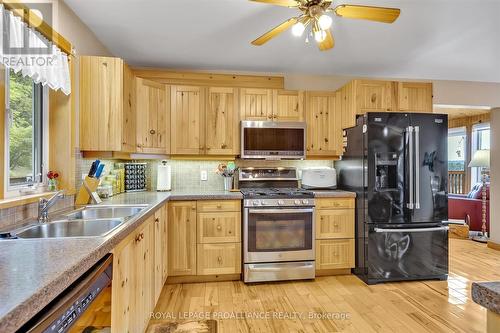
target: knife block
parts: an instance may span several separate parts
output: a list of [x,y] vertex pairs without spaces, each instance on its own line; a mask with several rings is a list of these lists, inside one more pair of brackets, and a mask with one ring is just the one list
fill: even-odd
[[99,179],[87,176],[83,182],[82,186],[80,187],[79,191],[75,200],[75,205],[84,205],[89,204],[89,202],[93,193],[97,196],[96,191],[99,184]]

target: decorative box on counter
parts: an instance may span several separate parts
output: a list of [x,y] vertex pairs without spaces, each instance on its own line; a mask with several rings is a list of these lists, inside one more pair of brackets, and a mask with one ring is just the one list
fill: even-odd
[[125,163],[125,192],[129,192],[146,191],[147,184],[146,177],[146,173],[147,163]]

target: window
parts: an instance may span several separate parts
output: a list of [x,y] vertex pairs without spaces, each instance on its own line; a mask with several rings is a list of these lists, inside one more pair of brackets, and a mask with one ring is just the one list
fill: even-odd
[[[490,149],[490,123],[479,123],[472,126],[472,151],[471,158],[477,150],[486,149]],[[481,182],[481,168],[473,167],[475,168],[471,168],[471,184],[475,184]]]
[[448,171],[465,171],[466,140],[466,127],[460,127],[458,128],[450,128],[448,132]]
[[7,165],[6,170],[6,192],[12,191],[24,186],[31,185],[42,181],[43,167],[43,134],[44,130],[43,101],[43,87],[39,84],[34,84],[30,77],[22,77],[21,73],[14,73],[11,69],[6,76],[6,115],[7,119],[6,134],[8,145],[6,145],[6,161]]

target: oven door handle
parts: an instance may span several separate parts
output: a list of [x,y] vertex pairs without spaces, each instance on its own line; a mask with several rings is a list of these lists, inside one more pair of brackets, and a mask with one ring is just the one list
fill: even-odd
[[419,228],[415,228],[399,229],[394,229],[374,228],[375,233],[393,233],[414,232],[421,232],[438,231],[442,231],[449,230],[449,226],[444,226],[442,227]]
[[249,209],[249,214],[270,214],[289,213],[312,213],[314,212],[314,208],[299,209],[295,209],[291,208],[293,209]]

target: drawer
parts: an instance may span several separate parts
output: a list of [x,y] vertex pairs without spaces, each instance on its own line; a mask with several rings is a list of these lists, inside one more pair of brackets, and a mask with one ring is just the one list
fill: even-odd
[[336,239],[332,240],[316,240],[316,270],[327,269],[336,269],[353,268],[355,260],[354,255],[355,246],[354,239]]
[[315,199],[315,205],[316,209],[354,209],[355,207],[355,198],[317,198],[319,199]]
[[233,212],[237,211],[241,211],[241,200],[207,200],[205,201],[197,201],[197,208],[198,212],[210,212],[229,211]]
[[198,244],[197,247],[198,254],[197,259],[197,271],[198,275],[207,275],[230,274],[237,274],[241,273],[241,243],[223,243],[219,244]]
[[316,226],[316,239],[348,238],[354,238],[355,214],[354,209],[330,209],[316,210],[316,220],[315,218]]
[[204,213],[198,213],[197,221],[198,225],[198,243],[232,243],[241,242],[240,230],[241,230],[241,212],[206,212]]

